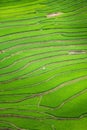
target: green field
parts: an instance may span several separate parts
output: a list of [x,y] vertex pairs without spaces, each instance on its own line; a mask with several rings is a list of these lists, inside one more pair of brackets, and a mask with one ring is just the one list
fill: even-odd
[[87,130],[87,0],[1,0],[0,3],[0,130]]

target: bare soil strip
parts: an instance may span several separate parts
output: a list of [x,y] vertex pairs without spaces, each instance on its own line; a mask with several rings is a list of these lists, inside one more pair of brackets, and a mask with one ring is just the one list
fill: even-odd
[[62,12],[60,12],[56,13],[48,14],[47,17],[48,18],[59,16],[63,14]]

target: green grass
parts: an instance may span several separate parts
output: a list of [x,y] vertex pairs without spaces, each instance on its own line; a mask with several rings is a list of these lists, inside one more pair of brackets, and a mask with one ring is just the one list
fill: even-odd
[[[7,130],[5,129],[14,130],[76,130],[87,130],[87,68],[87,0],[81,0],[77,1],[73,0],[35,0],[19,0],[21,1],[13,0],[1,0],[0,3],[0,130]],[[52,17],[48,17],[49,14],[59,13],[57,12],[63,12],[60,15]]]

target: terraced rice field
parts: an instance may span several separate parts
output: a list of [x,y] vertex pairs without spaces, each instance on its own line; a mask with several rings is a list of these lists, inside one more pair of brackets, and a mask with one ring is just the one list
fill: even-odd
[[0,130],[87,130],[87,0],[18,0],[1,0],[0,3]]

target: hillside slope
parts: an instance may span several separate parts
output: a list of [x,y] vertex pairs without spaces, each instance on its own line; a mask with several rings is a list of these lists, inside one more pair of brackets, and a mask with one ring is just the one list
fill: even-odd
[[0,130],[64,130],[87,130],[87,0],[23,0],[1,0],[0,3]]

